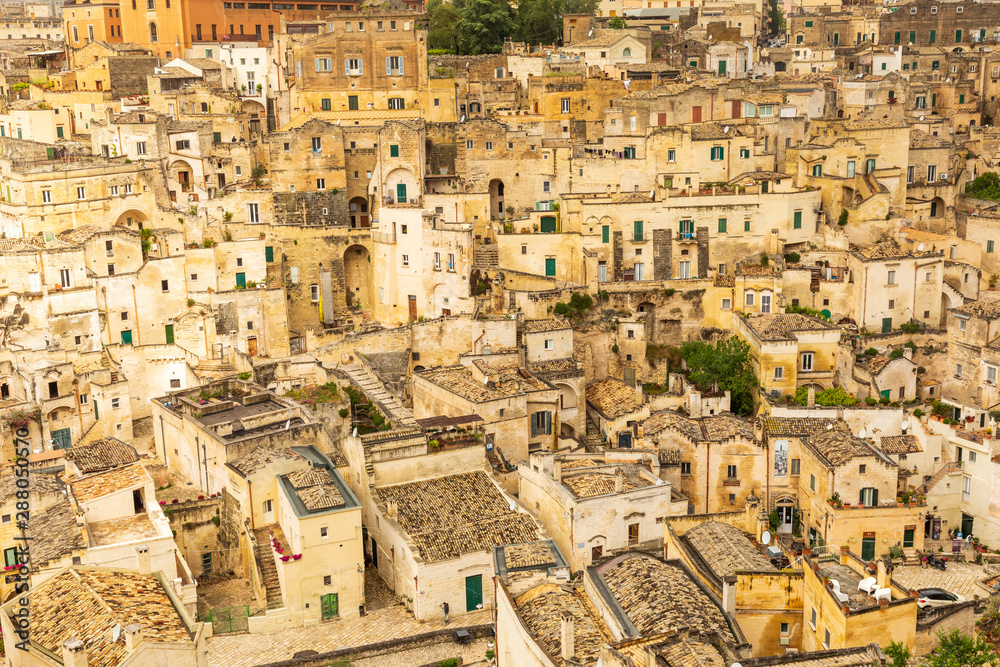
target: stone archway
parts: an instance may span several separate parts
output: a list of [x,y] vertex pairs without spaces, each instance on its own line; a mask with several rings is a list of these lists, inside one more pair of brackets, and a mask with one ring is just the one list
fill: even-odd
[[350,225],[352,229],[362,228],[366,228],[370,227],[370,220],[369,207],[367,198],[360,196],[356,196],[349,201],[349,209]]
[[494,179],[489,182],[490,204],[490,214],[491,218],[503,219],[505,215],[505,186],[503,181],[499,179]]
[[149,215],[141,209],[135,208],[127,208],[114,216],[114,226],[122,226],[133,229],[138,230],[150,225],[151,219]]

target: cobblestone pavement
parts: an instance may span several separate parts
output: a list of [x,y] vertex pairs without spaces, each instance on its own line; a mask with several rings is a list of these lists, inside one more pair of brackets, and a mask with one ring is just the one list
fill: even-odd
[[946,571],[942,571],[929,567],[925,569],[918,566],[902,566],[894,568],[892,578],[905,587],[913,589],[932,587],[938,587],[958,594],[968,599],[972,599],[977,595],[982,598],[988,597],[989,592],[978,584],[978,580],[987,576],[983,566],[956,561],[947,563]]
[[372,612],[395,605],[401,605],[401,601],[394,593],[381,577],[376,568],[372,567],[365,567],[365,580],[364,584],[366,608],[368,612]]
[[433,664],[449,658],[461,657],[463,665],[467,666],[479,664],[485,664],[485,654],[490,640],[486,638],[471,641],[468,645],[460,645],[451,641],[447,641],[407,651],[386,655],[352,661],[351,667],[411,667],[415,665]]
[[454,628],[491,623],[491,610],[484,610],[465,614],[445,626],[442,620],[423,623],[418,622],[401,606],[393,606],[370,613],[362,618],[339,620],[303,628],[295,628],[274,633],[251,635],[244,634],[216,636],[207,640],[209,666],[215,667],[248,667],[289,659],[297,652],[311,649],[321,653],[349,647],[359,647],[393,639],[399,639],[448,627]]

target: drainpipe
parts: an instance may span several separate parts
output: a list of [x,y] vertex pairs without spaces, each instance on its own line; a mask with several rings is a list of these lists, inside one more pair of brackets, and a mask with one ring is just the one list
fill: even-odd
[[706,500],[705,498],[706,505],[705,514],[709,513],[710,476],[710,460],[711,444],[709,443],[706,447]]
[[198,467],[198,476],[200,481],[201,475],[201,460],[198,454],[198,450],[200,443],[199,435],[198,437],[196,434],[195,439],[196,444],[195,451],[195,455],[196,463]]
[[78,413],[78,419],[81,431],[81,437],[85,432],[83,427],[82,410],[81,412],[79,387],[78,383],[75,387],[76,408]]
[[167,464],[167,444],[165,439],[165,435],[163,423],[163,418],[161,414],[160,418],[161,438],[163,445],[163,455],[165,467]]
[[205,472],[205,490],[207,494],[209,491],[209,473],[207,465],[207,447],[205,443],[202,443],[203,460]]
[[254,517],[252,495],[252,483],[248,478],[248,492],[250,508],[250,512],[251,530],[255,529]]
[[484,337],[486,332],[483,328],[481,335],[474,341],[473,346],[473,354],[477,354],[477,345],[479,341],[483,337]]
[[140,328],[138,316],[138,312],[135,286],[133,283],[132,287],[134,307],[135,309],[135,321],[136,325],[135,328],[136,338],[135,345],[141,345]]

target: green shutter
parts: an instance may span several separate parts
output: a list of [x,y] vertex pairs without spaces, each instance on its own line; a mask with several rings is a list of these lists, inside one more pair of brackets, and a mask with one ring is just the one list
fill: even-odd
[[917,43],[916,42],[916,31],[910,31],[909,36],[909,42],[913,44]]
[[59,126],[58,125],[56,129],[57,131],[57,138],[64,138],[64,131],[63,127]]
[[727,218],[719,218],[718,221],[718,233],[727,233]]
[[751,221],[749,220],[745,220],[744,223],[744,231],[746,232],[750,232],[751,230]]
[[894,44],[898,45],[899,44],[901,43],[901,33],[899,32],[895,32],[894,35]]
[[274,251],[272,246],[265,246],[265,254],[266,262],[270,263],[274,261]]
[[609,243],[610,229],[609,225],[603,225],[602,228],[602,243]]
[[556,218],[553,216],[542,216],[540,222],[540,229],[542,233],[556,233]]
[[634,241],[643,241],[643,221],[634,221]]
[[555,277],[556,273],[556,258],[545,258],[545,275],[548,277]]
[[987,253],[993,253],[994,251],[994,241],[990,240],[988,242],[987,240],[987,245],[986,249]]
[[963,33],[961,29],[957,30],[956,29],[955,40],[956,43],[960,43],[962,40]]
[[929,43],[933,45],[936,41],[936,30],[931,30],[930,33]]
[[221,143],[221,132],[213,132],[213,142],[216,143]]
[[390,156],[393,157],[399,157],[399,146],[397,145],[390,145]]
[[99,411],[98,402],[95,398],[94,403],[94,414],[95,420],[99,420]]
[[960,104],[964,104],[965,102],[965,96],[964,94],[960,94],[959,97],[959,102]]
[[802,211],[795,211],[793,221],[793,229],[801,229],[802,225]]
[[931,106],[934,107],[936,107],[936,99],[937,95],[938,94],[934,93],[932,95],[932,102]]

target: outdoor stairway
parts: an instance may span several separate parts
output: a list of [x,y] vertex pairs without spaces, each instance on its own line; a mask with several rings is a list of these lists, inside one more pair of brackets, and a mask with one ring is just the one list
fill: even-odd
[[586,433],[584,441],[585,450],[589,452],[596,452],[601,450],[604,445],[604,441],[601,436],[599,428],[593,421],[588,419],[586,426]]
[[946,462],[941,469],[940,469],[919,489],[921,494],[927,495],[944,477],[953,472],[961,470],[961,462]]
[[234,363],[220,359],[200,359],[194,370],[197,375],[201,378],[206,378],[217,379],[236,374],[237,369]]
[[255,533],[257,544],[255,548],[255,555],[258,565],[258,569],[266,592],[267,602],[267,609],[277,609],[283,607],[283,601],[280,584],[270,540],[269,529],[276,529],[276,536],[278,540],[284,543],[284,537],[276,523],[267,527],[256,529]]
[[921,557],[917,554],[916,549],[911,547],[911,548],[903,548],[903,565],[912,565],[919,566],[921,562]]
[[478,244],[474,246],[474,266],[490,268],[499,268],[499,253],[498,246],[494,244]]
[[369,399],[386,414],[393,427],[412,426],[416,425],[412,410],[404,406],[394,395],[390,393],[374,375],[366,368],[357,364],[340,366],[340,369],[365,395]]

